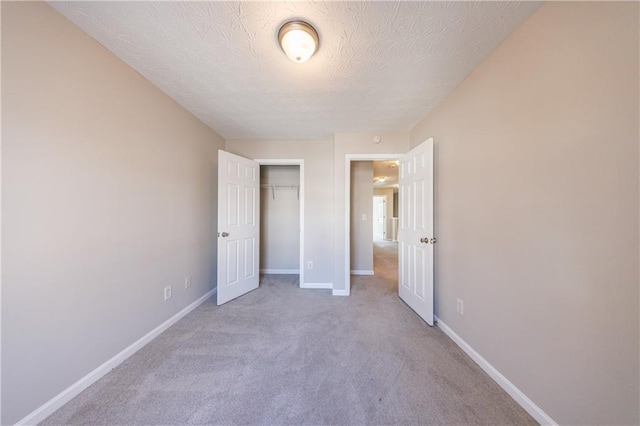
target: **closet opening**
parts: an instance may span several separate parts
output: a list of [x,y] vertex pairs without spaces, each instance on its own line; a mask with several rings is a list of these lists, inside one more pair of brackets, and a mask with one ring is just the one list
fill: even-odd
[[272,160],[257,160],[260,164],[260,275],[286,275],[300,287],[303,283],[303,240],[303,207],[304,203],[302,163],[292,162],[283,163]]

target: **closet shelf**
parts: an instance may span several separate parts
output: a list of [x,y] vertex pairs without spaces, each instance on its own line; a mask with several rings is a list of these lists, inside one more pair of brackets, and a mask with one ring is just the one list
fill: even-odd
[[299,185],[293,185],[273,184],[261,184],[260,187],[264,189],[265,188],[299,188]]

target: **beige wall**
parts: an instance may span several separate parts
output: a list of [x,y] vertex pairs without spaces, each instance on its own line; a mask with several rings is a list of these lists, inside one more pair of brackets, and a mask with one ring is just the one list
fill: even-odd
[[373,272],[373,161],[355,161],[351,163],[351,192],[350,196],[351,204],[351,221],[350,238],[351,242],[350,265],[351,271],[358,271],[355,273],[364,273]]
[[[437,315],[559,424],[639,424],[638,200],[638,114],[638,3],[603,3],[547,2],[424,120],[411,133],[412,146],[433,135],[436,142],[436,227],[438,242],[436,261]],[[456,298],[464,299],[464,317],[456,314]]]
[[[43,2],[2,2],[2,409],[2,424],[13,424],[215,287],[215,243],[212,224],[216,222],[216,149],[223,147],[223,139]],[[173,285],[173,299],[163,302],[163,286]],[[184,289],[184,278],[192,276],[192,288]]]
[[331,180],[332,172],[333,140],[299,140],[277,141],[253,140],[228,140],[226,144],[226,150],[235,154],[254,159],[304,159],[305,206],[304,211],[305,232],[304,239],[304,268],[310,260],[314,265],[313,270],[305,269],[304,274],[305,283],[319,284],[332,283],[333,273],[332,266],[332,258],[333,242],[331,232],[333,206]]
[[[337,291],[345,289],[345,155],[350,154],[401,154],[432,135],[436,141],[436,299],[438,316],[557,422],[565,424],[640,423],[638,310],[639,161],[638,136],[638,3],[551,3],[546,4],[422,122],[409,133],[381,133],[381,144],[371,142],[376,133],[336,134],[334,140],[300,141],[227,141],[225,150],[251,158],[300,158],[305,160],[305,262],[314,261],[314,269],[305,271],[307,283],[332,283]],[[215,286],[216,149],[224,147],[222,139],[44,3],[2,3],[2,262],[2,424],[17,421]],[[174,284],[173,299],[162,303],[162,287]],[[455,314],[456,297],[465,301],[465,316]],[[188,291],[181,284],[188,274],[194,279]]]
[[[335,243],[333,252],[334,264],[334,289],[338,295],[345,290],[345,263],[345,192],[346,158],[348,154],[354,155],[363,154],[405,154],[409,149],[409,132],[372,133],[343,133],[334,135],[334,155],[333,186],[334,208],[333,219],[334,239]],[[374,136],[381,136],[382,141],[376,145],[373,141]]]

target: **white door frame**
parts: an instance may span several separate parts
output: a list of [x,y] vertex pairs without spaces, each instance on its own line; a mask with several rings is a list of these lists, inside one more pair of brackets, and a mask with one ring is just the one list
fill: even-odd
[[350,295],[350,275],[351,271],[350,260],[350,251],[351,247],[350,240],[350,225],[351,211],[350,207],[351,187],[351,161],[374,161],[397,160],[406,154],[346,154],[345,159],[345,237],[345,295]]
[[254,159],[260,166],[265,165],[299,165],[299,183],[300,187],[299,196],[299,218],[300,226],[299,249],[299,284],[300,288],[305,288],[304,273],[304,228],[305,230],[304,221],[304,160],[302,159]]

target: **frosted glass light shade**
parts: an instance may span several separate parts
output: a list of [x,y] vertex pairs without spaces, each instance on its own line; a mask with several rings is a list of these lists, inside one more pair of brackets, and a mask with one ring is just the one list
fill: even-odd
[[300,63],[307,61],[317,50],[319,43],[318,35],[315,29],[308,23],[301,21],[294,21],[283,24],[278,33],[279,42],[284,52],[292,61]]

